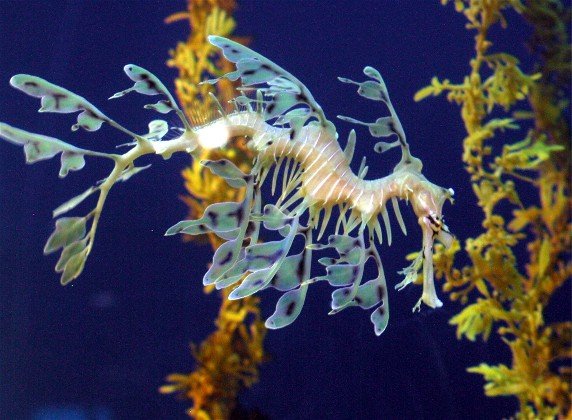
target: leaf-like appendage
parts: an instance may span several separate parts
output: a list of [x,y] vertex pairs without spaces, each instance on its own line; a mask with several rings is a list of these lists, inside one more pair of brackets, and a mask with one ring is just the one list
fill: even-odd
[[144,105],[145,110],[146,109],[151,109],[162,114],[166,114],[173,110],[174,110],[174,108],[169,100],[161,100],[154,104],[148,104]]
[[86,248],[87,242],[87,237],[82,240],[76,241],[64,247],[64,248],[56,265],[55,270],[57,273],[63,272],[69,260],[75,255],[81,252]]
[[87,248],[70,257],[66,264],[60,280],[61,285],[66,285],[70,282],[75,279],[80,275],[84,268],[87,257]]
[[81,194],[72,198],[56,208],[53,212],[53,218],[57,217],[73,209],[82,202],[93,193],[99,189],[92,186]]
[[387,291],[385,287],[385,280],[381,281],[380,282],[381,278],[376,278],[369,281],[359,286],[358,290],[354,299],[355,304],[359,306],[363,309],[369,309],[375,306],[381,302],[385,299],[387,295]]
[[153,96],[154,95],[163,95],[167,97],[167,100],[162,100],[155,104],[144,105],[146,109],[153,109],[161,113],[165,114],[173,110],[177,110],[178,108],[171,94],[161,81],[151,72],[141,67],[131,64],[127,64],[123,69],[127,76],[136,83],[132,87],[114,94],[109,99],[119,98],[132,91],[145,95]]
[[[292,92],[286,91],[288,92],[281,92],[270,95],[272,96],[268,105],[265,109],[264,115],[265,121],[273,118],[281,114],[283,119],[290,121],[292,117],[290,113],[283,115],[284,113],[295,106],[299,103],[299,93]],[[309,114],[305,113],[306,117],[302,120],[302,124],[297,124],[301,126]],[[303,117],[297,116],[298,120]]]
[[143,137],[149,140],[154,141],[159,141],[168,133],[169,129],[167,122],[163,120],[153,120],[148,124],[149,130],[148,134],[144,135]]
[[10,84],[14,87],[33,97],[41,98],[41,105],[40,112],[71,113],[81,111],[77,118],[77,123],[72,126],[73,132],[80,127],[88,131],[95,131],[99,129],[103,122],[108,122],[111,120],[96,107],[84,98],[66,89],[51,83],[41,78],[25,74],[14,75],[10,80]]
[[166,231],[165,236],[169,236],[178,234],[182,234],[197,235],[207,233],[208,229],[202,221],[198,220],[184,220],[179,222],[172,226]]
[[151,163],[149,165],[138,167],[133,166],[123,171],[119,177],[118,177],[116,182],[125,182],[131,178],[133,176],[151,167]]
[[[244,260],[239,260],[230,270],[218,278],[214,284],[217,290],[223,289],[236,283],[243,277],[247,270],[245,267]],[[205,284],[204,279],[203,280],[203,284]]]
[[330,285],[335,287],[351,285],[355,280],[355,278],[359,271],[359,266],[355,265],[345,264],[337,264],[326,267],[327,274],[321,278],[328,281]]
[[231,240],[224,243],[216,250],[212,260],[212,264],[208,271],[205,274],[203,278],[203,285],[209,285],[215,283],[220,277],[232,267],[232,263],[235,259],[233,259],[236,246],[235,240]]
[[285,327],[295,321],[302,309],[306,296],[308,285],[302,285],[298,288],[287,292],[278,300],[275,311],[272,316],[267,319],[265,323],[265,326],[270,329],[276,329]]
[[332,309],[331,314],[336,313],[343,309],[349,306],[354,298],[357,292],[358,286],[361,281],[361,272],[360,275],[353,278],[354,283],[350,286],[337,289],[332,292],[331,297],[331,307]]
[[285,258],[269,286],[281,291],[288,291],[300,285],[303,280],[302,276],[304,267],[304,252],[289,256]]
[[258,269],[270,266],[284,256],[287,251],[288,250],[284,248],[288,246],[287,240],[285,239],[278,241],[274,241],[252,245],[247,247],[245,251],[245,259],[249,262],[249,266],[253,269]]
[[125,73],[135,84],[130,88],[114,94],[110,99],[119,98],[132,91],[142,94],[152,96],[161,94],[169,97],[170,95],[169,91],[159,79],[151,72],[139,66],[132,64],[127,64],[123,69]]
[[383,137],[387,137],[397,133],[394,128],[393,117],[381,117],[377,119],[374,123],[369,123],[358,120],[350,117],[339,115],[338,118],[344,121],[355,124],[366,126],[369,128],[370,135],[376,138]]
[[383,137],[387,137],[393,134],[397,135],[398,141],[389,143],[380,142],[375,145],[374,149],[377,153],[381,153],[399,145],[402,149],[402,158],[396,169],[402,164],[406,164],[420,172],[422,167],[420,161],[411,155],[407,143],[405,133],[399,118],[392,104],[384,81],[379,72],[375,69],[368,66],[363,71],[365,75],[373,79],[362,82],[357,82],[347,78],[339,77],[340,82],[358,85],[358,95],[368,99],[378,101],[383,101],[387,106],[390,112],[391,116],[378,118],[374,123],[367,123],[348,117],[339,115],[338,118],[351,123],[367,126],[371,135],[376,138]]
[[374,145],[374,151],[377,153],[383,153],[395,147],[400,146],[400,144],[399,140],[397,140],[393,142],[389,142],[383,141],[379,142]]
[[[210,43],[221,49],[225,58],[236,64],[236,70],[225,75],[223,77],[233,81],[241,78],[243,86],[249,86],[263,84],[268,84],[267,88],[258,89],[270,98],[269,104],[265,107],[264,112],[267,119],[281,116],[286,120],[290,119],[283,113],[294,106],[302,106],[310,111],[303,117],[298,114],[298,126],[305,124],[311,116],[318,119],[322,126],[327,127],[331,133],[335,133],[335,127],[325,116],[321,107],[315,100],[311,93],[301,81],[278,65],[252,50],[234,41],[218,36],[210,35],[208,39]],[[216,83],[218,79],[205,81],[212,84]]]
[[[210,230],[218,234],[222,232],[226,232],[233,231],[240,227],[246,220],[246,211],[244,203],[228,202],[210,204],[205,210],[202,218],[195,220],[188,220],[179,222],[167,230],[165,236],[173,235],[179,233],[195,235],[205,233]],[[234,231],[230,236],[231,238],[234,234]]]
[[243,280],[241,284],[230,293],[228,299],[233,300],[240,299],[249,296],[266,287],[270,282],[272,278],[271,268],[266,268],[264,269],[255,271],[251,273]]
[[[328,244],[316,243],[312,244],[307,247],[308,249],[321,250],[331,248],[335,248],[340,256],[340,259],[332,259],[336,262],[348,262],[352,264],[357,264],[363,251],[363,247],[360,243],[359,239],[346,235],[336,235],[338,234],[328,236]],[[329,258],[320,259],[322,265],[328,265]]]
[[76,171],[81,169],[85,166],[85,162],[84,155],[80,153],[71,152],[67,151],[64,151],[61,156],[61,167],[59,173],[59,177],[63,178],[67,175],[69,171]]
[[204,166],[210,169],[212,173],[226,179],[230,179],[245,180],[249,178],[249,175],[247,175],[243,172],[235,165],[231,161],[224,159],[214,161],[210,160],[203,160],[199,163]]
[[358,94],[368,99],[387,102],[388,100],[388,92],[384,81],[380,73],[372,67],[366,66],[363,71],[365,75],[376,80],[374,81],[356,82],[348,78],[338,77],[338,80],[344,83],[354,84],[358,86]]
[[205,225],[215,232],[234,230],[235,229],[242,225],[245,220],[246,214],[246,210],[243,203],[229,202],[225,202],[221,203],[210,204],[205,210],[202,218],[201,219]]
[[57,220],[56,223],[56,228],[49,238],[44,248],[44,253],[49,254],[78,240],[82,239],[86,233],[86,217],[65,217]]
[[268,204],[264,206],[263,215],[253,217],[253,220],[258,220],[263,222],[265,228],[271,230],[279,230],[290,224],[293,220],[293,217],[288,216],[282,212],[279,208],[272,204]]
[[154,104],[148,104],[143,107],[146,109],[152,109],[162,114],[166,114],[174,110],[187,129],[191,128],[190,124],[176,102],[174,98],[161,81],[151,72],[141,67],[131,64],[124,66],[124,71],[129,78],[135,82],[132,87],[114,94],[109,99],[119,98],[132,91],[151,96],[156,95],[164,95],[168,99],[161,100]]
[[382,334],[386,328],[388,324],[389,316],[389,311],[385,307],[385,305],[382,305],[373,312],[370,317],[371,321],[374,325],[375,334],[378,336]]
[[90,152],[71,145],[55,138],[25,131],[11,126],[4,123],[0,123],[0,137],[14,144],[24,146],[27,163],[34,163],[38,161],[49,159],[61,152],[61,168],[59,174],[60,177],[65,177],[70,170],[74,171],[82,169],[85,165],[84,154]]

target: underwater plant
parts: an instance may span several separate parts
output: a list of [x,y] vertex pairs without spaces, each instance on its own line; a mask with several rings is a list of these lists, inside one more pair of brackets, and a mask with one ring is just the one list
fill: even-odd
[[[560,288],[568,282],[572,274],[571,248],[572,244],[569,105],[571,65],[569,40],[570,12],[558,1],[528,1],[509,0],[489,2],[456,0],[454,8],[468,19],[467,29],[475,30],[475,57],[470,60],[470,74],[459,84],[435,78],[415,95],[417,100],[446,93],[448,100],[459,105],[467,133],[463,143],[463,158],[474,192],[483,211],[483,233],[474,238],[466,238],[464,249],[471,263],[456,269],[452,261],[461,248],[456,240],[449,250],[436,248],[436,277],[445,279],[444,289],[452,299],[466,306],[449,321],[457,327],[457,336],[473,341],[480,337],[486,342],[494,328],[512,354],[512,365],[483,363],[467,370],[482,375],[486,382],[484,389],[487,396],[516,396],[519,402],[518,419],[572,417],[570,360],[571,354],[572,322],[564,320],[550,323],[546,321],[547,308]],[[517,57],[504,52],[491,52],[490,32],[498,24],[506,28],[505,14],[512,9],[533,25],[532,51],[540,56],[532,74],[526,74],[520,67]],[[518,120],[534,123],[522,138],[515,140],[507,135],[520,128]],[[513,110],[527,100],[532,110]],[[520,259],[519,248],[528,250],[528,257],[525,262]],[[500,110],[513,115],[499,117]],[[506,210],[508,203],[512,211],[512,218]],[[526,192],[534,188],[535,197]]]
[[[199,160],[203,149],[222,147],[235,136],[247,136],[249,148],[255,155],[252,171],[245,173],[228,160],[201,160],[203,165],[234,188],[247,188],[242,201],[216,203],[206,207],[203,217],[192,221],[181,221],[167,231],[167,235],[213,233],[227,241],[216,250],[212,265],[203,278],[203,284],[225,289],[247,276],[229,295],[229,299],[241,299],[269,287],[285,292],[279,300],[274,313],[265,323],[269,329],[281,328],[293,322],[300,313],[310,284],[324,280],[337,289],[332,293],[331,314],[355,306],[373,310],[371,320],[378,336],[386,329],[388,318],[387,287],[381,259],[375,244],[383,242],[383,236],[391,243],[392,233],[387,206],[390,200],[402,232],[406,232],[397,199],[407,200],[411,205],[423,233],[421,253],[404,272],[406,278],[396,286],[401,289],[414,281],[421,269],[423,277],[423,292],[413,310],[419,310],[422,303],[434,308],[442,305],[436,294],[433,269],[433,245],[436,238],[448,247],[453,239],[442,219],[442,206],[447,199],[452,200],[453,191],[433,184],[422,175],[422,162],[413,156],[381,75],[371,67],[363,68],[368,80],[361,82],[339,77],[341,82],[358,86],[358,94],[367,99],[385,103],[390,114],[371,123],[341,116],[342,120],[368,127],[373,138],[395,137],[395,141],[379,141],[373,149],[379,153],[395,148],[401,149],[401,158],[390,175],[378,179],[366,180],[367,167],[364,158],[358,172],[354,173],[349,166],[353,156],[356,138],[352,129],[344,150],[339,145],[334,124],[328,120],[310,92],[298,79],[268,59],[236,42],[219,36],[210,36],[209,41],[220,49],[228,60],[236,64],[236,70],[223,76],[232,81],[241,79],[240,95],[233,99],[235,111],[227,114],[218,101],[214,102],[221,116],[215,120],[198,126],[192,124],[164,86],[153,74],[136,65],[129,64],[123,69],[135,85],[113,95],[113,100],[133,91],[146,95],[161,95],[165,98],[144,107],[165,114],[174,111],[182,124],[178,136],[170,140],[163,139],[170,129],[165,120],[150,121],[148,134],[136,134],[107,116],[84,98],[38,77],[22,74],[12,77],[10,85],[41,100],[40,112],[79,113],[72,130],[95,131],[106,123],[133,139],[124,154],[106,153],[79,148],[54,138],[29,132],[0,123],[0,137],[23,147],[29,164],[61,154],[60,177],[84,167],[86,156],[110,160],[114,168],[105,179],[55,209],[56,227],[44,249],[46,253],[62,251],[56,266],[64,286],[79,276],[93,247],[96,231],[107,195],[116,183],[126,181],[148,167],[134,165],[137,158],[154,153],[168,160],[174,153],[183,152]],[[324,257],[318,260],[327,273],[313,277],[310,271],[313,251],[334,248],[338,258]],[[276,203],[263,205],[261,187],[273,167],[272,192],[281,185],[281,193]],[[60,217],[94,194],[98,195],[95,207],[84,217]],[[325,243],[319,242],[335,208],[337,212],[335,231]],[[363,283],[364,265],[370,258],[376,263],[378,276]],[[256,243],[262,226],[283,238],[261,244]],[[289,255],[294,241],[304,238],[300,252]],[[221,77],[205,83],[216,84]],[[386,228],[383,235],[380,218]]]
[[[167,384],[160,386],[159,391],[164,394],[172,394],[192,400],[192,407],[186,412],[192,417],[198,419],[231,418],[238,408],[238,393],[258,381],[259,365],[267,358],[263,346],[266,329],[260,313],[259,299],[253,295],[239,300],[228,300],[232,287],[221,290],[221,306],[214,324],[217,329],[197,345],[191,343],[191,353],[196,362],[194,370],[189,373],[174,373],[167,376]],[[179,70],[179,74],[175,82],[175,91],[185,115],[197,126],[209,120],[214,110],[212,92],[221,104],[227,104],[233,96],[235,84],[229,81],[215,85],[199,84],[206,73],[211,77],[218,77],[232,70],[232,64],[223,58],[221,52],[206,39],[209,34],[229,37],[236,24],[231,14],[236,6],[233,1],[206,1],[189,1],[186,11],[173,14],[165,19],[166,23],[189,21],[191,30],[187,42],[179,42],[174,50],[169,51],[172,58],[166,64]],[[188,194],[181,198],[189,208],[189,218],[193,219],[201,216],[209,205],[219,202],[243,200],[245,189],[231,187],[222,179],[200,164],[201,160],[229,159],[243,171],[249,171],[252,165],[252,152],[246,148],[245,138],[234,138],[225,148],[203,149],[199,158],[192,161],[182,172]],[[185,236],[185,239],[197,239],[207,237],[214,251],[225,242],[210,231],[207,235]],[[204,293],[209,293],[215,288],[206,285]]]

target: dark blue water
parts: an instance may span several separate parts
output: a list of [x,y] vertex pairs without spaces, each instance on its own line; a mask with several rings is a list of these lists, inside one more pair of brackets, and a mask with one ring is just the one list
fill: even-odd
[[[154,158],[152,169],[115,188],[107,202],[95,246],[82,276],[70,286],[61,287],[54,271],[55,257],[42,257],[42,247],[53,228],[51,210],[105,176],[110,168],[90,159],[85,169],[58,181],[58,159],[26,167],[21,149],[2,142],[0,148],[0,413],[2,419],[162,419],[185,418],[184,409],[191,403],[156,393],[166,374],[192,370],[188,342],[200,342],[212,329],[219,302],[215,295],[205,296],[200,280],[211,257],[210,248],[184,244],[176,237],[163,237],[164,230],[186,216],[186,207],[177,197],[184,192],[180,173],[189,159],[177,156],[167,162]],[[405,255],[421,248],[421,237],[410,208],[401,206],[410,234],[404,238],[394,224],[394,244],[380,249],[390,288],[391,320],[384,335],[376,338],[367,312],[356,309],[328,317],[330,288],[318,284],[311,288],[303,313],[292,326],[269,333],[265,345],[272,360],[261,369],[260,383],[240,397],[245,407],[257,407],[274,419],[502,418],[517,410],[516,400],[484,398],[481,377],[464,371],[479,362],[510,363],[510,354],[494,337],[488,343],[457,341],[448,319],[459,309],[441,294],[445,307],[411,314],[421,290],[412,286],[398,294],[392,287],[402,279],[396,272],[406,266]],[[448,227],[461,239],[478,233],[481,215],[460,159],[465,132],[456,106],[439,97],[414,104],[413,95],[435,75],[461,81],[473,52],[473,34],[464,30],[465,18],[436,1],[355,1],[243,1],[236,13],[238,35],[252,36],[251,47],[293,73],[308,86],[331,120],[339,113],[370,122],[387,112],[380,106],[357,96],[354,89],[337,82],[337,75],[362,80],[362,68],[369,64],[381,71],[414,153],[424,161],[424,174],[436,184],[455,189],[456,205],[445,204]],[[42,76],[89,99],[110,116],[135,131],[143,132],[157,115],[141,108],[147,99],[131,95],[108,103],[108,96],[131,85],[121,70],[126,63],[136,63],[153,71],[171,90],[176,72],[165,66],[169,50],[189,34],[186,22],[165,26],[162,18],[185,7],[183,2],[131,1],[127,2],[33,1],[2,1],[0,9],[0,120],[31,131],[52,135],[86,148],[107,151],[129,140],[107,126],[95,133],[68,131],[75,118],[69,115],[37,114],[38,101],[9,88],[8,79],[17,72]],[[364,130],[358,130],[357,158],[368,155],[371,178],[388,174],[398,159],[398,152],[381,157],[372,152],[374,142]],[[526,58],[526,48],[520,44],[528,32],[509,13],[509,30],[494,32],[495,46]],[[262,294],[264,313],[269,316],[279,295],[268,291]],[[341,140],[352,127],[336,121]]]

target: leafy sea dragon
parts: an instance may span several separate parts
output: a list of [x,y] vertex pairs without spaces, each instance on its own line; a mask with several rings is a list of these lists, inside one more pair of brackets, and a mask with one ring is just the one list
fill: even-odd
[[[402,271],[406,278],[395,287],[400,290],[414,281],[422,269],[423,293],[413,310],[418,310],[422,302],[433,308],[443,306],[435,291],[433,271],[433,245],[436,238],[449,247],[452,237],[442,218],[442,207],[446,199],[452,200],[453,192],[429,182],[421,173],[423,163],[411,154],[403,128],[390,100],[386,86],[379,72],[370,66],[363,70],[368,79],[362,83],[339,77],[341,82],[358,86],[358,95],[385,104],[391,114],[369,123],[342,116],[342,120],[368,127],[373,138],[395,138],[377,143],[373,149],[379,153],[399,146],[402,158],[389,175],[379,179],[365,180],[367,169],[364,158],[357,174],[350,167],[356,140],[355,130],[351,130],[344,150],[338,143],[336,130],[305,85],[281,67],[250,49],[223,37],[210,36],[209,41],[221,50],[226,58],[236,65],[236,70],[223,76],[231,81],[242,80],[238,95],[233,101],[235,111],[227,114],[217,101],[219,116],[207,124],[195,126],[188,120],[164,85],[150,72],[135,65],[126,65],[123,70],[135,85],[114,95],[109,99],[119,98],[132,91],[145,95],[161,95],[163,99],[144,107],[164,114],[174,111],[182,123],[175,138],[164,139],[170,129],[165,120],[150,121],[148,134],[136,134],[107,116],[84,98],[36,76],[20,74],[11,78],[10,85],[41,100],[40,112],[79,113],[72,130],[96,131],[106,123],[133,139],[127,152],[120,154],[98,152],[76,147],[55,138],[28,132],[0,122],[0,138],[24,147],[27,164],[47,159],[61,153],[60,178],[85,167],[85,156],[108,159],[114,166],[107,177],[53,210],[55,228],[44,248],[44,254],[62,250],[55,268],[64,286],[79,276],[93,247],[96,231],[108,193],[116,183],[125,181],[147,168],[134,163],[142,155],[156,154],[168,159],[173,153],[184,152],[197,159],[202,148],[224,147],[234,136],[246,137],[255,157],[251,173],[244,173],[228,160],[202,161],[204,165],[234,188],[246,188],[242,202],[223,202],[210,205],[200,219],[180,221],[167,231],[167,236],[180,233],[193,235],[211,231],[226,241],[214,254],[212,264],[202,280],[205,285],[214,284],[218,289],[234,286],[229,299],[238,299],[270,287],[285,293],[278,300],[275,312],[265,323],[268,328],[281,328],[293,322],[301,311],[309,285],[324,280],[337,289],[332,292],[331,315],[353,305],[373,310],[371,317],[377,336],[385,330],[388,319],[387,287],[381,259],[375,244],[383,241],[381,218],[388,244],[393,240],[387,206],[390,201],[401,230],[407,234],[398,204],[398,198],[410,202],[423,232],[422,248],[411,265]],[[280,183],[281,191],[275,203],[263,205],[261,187],[273,167],[272,195]],[[336,258],[324,257],[317,260],[326,270],[319,276],[311,274],[312,252],[332,248],[338,253]],[[95,207],[83,217],[61,217],[95,194],[97,198]],[[371,258],[377,265],[377,277],[364,282],[364,264]],[[257,243],[261,227],[275,232],[279,240]],[[325,242],[320,242],[334,210],[335,229]],[[304,245],[299,253],[290,252],[296,237],[303,238]],[[202,82],[215,84],[218,79]]]

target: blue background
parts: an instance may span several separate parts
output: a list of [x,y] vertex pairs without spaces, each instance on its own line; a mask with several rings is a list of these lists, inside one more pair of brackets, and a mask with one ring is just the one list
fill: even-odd
[[[190,160],[179,155],[166,162],[156,158],[151,169],[114,189],[107,201],[94,250],[81,277],[68,287],[61,287],[54,271],[55,257],[42,257],[42,248],[53,227],[51,210],[105,176],[110,168],[90,159],[85,169],[58,181],[58,159],[25,167],[22,151],[2,141],[0,153],[0,417],[8,419],[49,418],[183,418],[189,403],[156,392],[167,373],[191,371],[193,364],[188,348],[189,341],[200,342],[212,329],[220,300],[214,295],[205,296],[200,281],[212,254],[209,247],[193,246],[162,234],[167,228],[186,216],[186,206],[177,198],[184,190],[180,172]],[[355,309],[328,317],[330,289],[323,285],[312,286],[302,315],[288,328],[269,332],[265,345],[272,360],[261,368],[260,382],[240,397],[244,407],[257,407],[274,419],[427,418],[498,418],[510,416],[517,408],[516,400],[484,397],[481,376],[466,373],[465,368],[483,362],[511,362],[507,348],[494,337],[488,343],[456,341],[454,328],[446,322],[459,309],[440,292],[445,304],[442,309],[410,313],[421,292],[414,285],[397,294],[392,287],[402,279],[396,272],[408,264],[403,257],[421,246],[421,235],[410,208],[401,206],[410,235],[403,237],[393,219],[394,244],[379,248],[390,287],[391,320],[384,335],[376,338],[367,312]],[[473,34],[465,30],[465,18],[437,1],[241,1],[236,13],[237,35],[252,36],[251,47],[287,69],[305,83],[337,127],[343,143],[351,126],[334,118],[339,113],[372,122],[387,110],[356,95],[355,89],[338,83],[337,75],[362,80],[362,67],[372,65],[381,71],[414,153],[424,161],[424,174],[436,184],[455,189],[456,205],[444,205],[449,228],[462,239],[479,233],[481,215],[460,159],[464,132],[458,107],[441,98],[414,103],[413,95],[435,75],[458,82],[468,71],[468,62],[473,53]],[[176,72],[165,66],[169,50],[189,35],[186,22],[164,25],[163,18],[186,7],[184,2],[117,1],[3,1],[0,7],[0,120],[31,131],[54,136],[80,146],[106,151],[129,140],[106,125],[97,133],[69,132],[74,116],[36,113],[39,102],[10,88],[7,81],[16,72],[42,76],[83,96],[128,128],[143,133],[155,115],[141,108],[149,99],[132,95],[108,103],[108,96],[131,85],[121,68],[131,62],[152,70],[171,90]],[[523,69],[531,69],[522,40],[529,36],[521,21],[509,13],[509,29],[491,33],[496,49],[524,57]],[[356,156],[368,155],[369,177],[388,175],[399,157],[395,152],[382,156],[372,153],[374,141],[360,128]],[[569,313],[569,289],[566,295],[549,315],[559,319]],[[262,293],[264,315],[272,313],[278,294]]]

